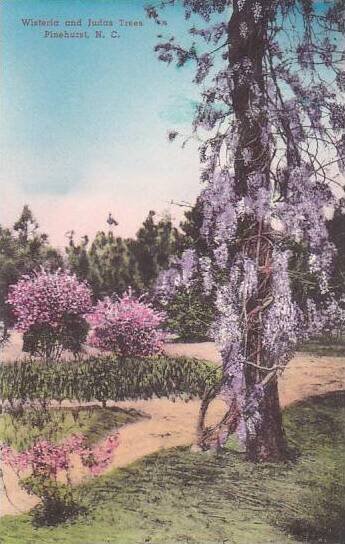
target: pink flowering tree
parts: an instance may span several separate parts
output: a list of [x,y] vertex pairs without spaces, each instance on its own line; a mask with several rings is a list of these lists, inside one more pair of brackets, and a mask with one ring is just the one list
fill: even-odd
[[63,350],[70,350],[76,355],[81,349],[83,341],[87,338],[88,326],[84,316],[92,308],[91,291],[87,284],[78,280],[76,276],[64,271],[49,272],[42,269],[30,276],[24,276],[14,285],[10,287],[7,303],[10,304],[17,319],[15,329],[24,333],[24,342],[23,349],[32,355],[41,356],[46,360],[59,358]]
[[[226,418],[211,432],[200,433],[200,446],[206,449],[212,443],[224,443],[228,434],[236,431],[245,445],[248,458],[253,461],[285,459],[288,452],[279,403],[277,378],[290,359],[299,342],[330,324],[330,314],[342,310],[328,287],[335,247],[329,242],[326,225],[327,211],[338,206],[335,190],[342,192],[341,174],[345,166],[344,44],[345,18],[343,1],[315,2],[308,0],[183,0],[182,4],[170,0],[147,7],[147,14],[164,30],[155,49],[160,61],[168,63],[175,62],[179,67],[195,63],[194,83],[202,86],[200,103],[196,109],[192,128],[200,143],[201,178],[205,185],[198,201],[202,211],[203,221],[200,233],[209,248],[206,257],[191,250],[159,279],[159,289],[172,294],[175,288],[193,281],[193,275],[203,279],[205,292],[213,291],[217,301],[217,316],[214,331],[223,359],[223,382],[213,394],[221,393],[229,406]],[[297,246],[303,247],[313,288],[308,297],[296,297],[292,288],[291,263]],[[185,15],[187,31],[183,45],[167,34],[169,11],[175,9]],[[210,392],[202,407],[201,422],[212,396]],[[168,134],[171,141],[181,137],[175,129]],[[167,21],[162,20],[161,10],[165,10]]]
[[157,311],[141,298],[135,298],[130,291],[114,301],[108,297],[98,303],[88,317],[88,321],[91,327],[88,339],[90,345],[100,349],[113,352],[123,356],[149,356],[161,353],[166,335],[161,328],[165,317],[163,313]]
[[[2,462],[13,470],[20,479],[20,486],[30,494],[38,496],[43,503],[36,513],[36,517],[46,523],[58,522],[78,511],[78,506],[73,497],[71,482],[71,475],[74,465],[74,460],[78,459],[93,477],[99,475],[107,468],[114,458],[115,451],[119,444],[118,434],[111,435],[94,447],[90,447],[85,436],[79,434],[71,436],[61,443],[55,444],[45,440],[39,440],[32,446],[23,452],[18,452],[6,444],[0,445],[0,450]],[[66,484],[62,484],[58,477],[65,475]]]

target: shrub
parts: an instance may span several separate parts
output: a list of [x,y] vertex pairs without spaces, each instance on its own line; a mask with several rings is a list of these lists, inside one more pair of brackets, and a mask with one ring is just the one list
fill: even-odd
[[[73,466],[71,455],[78,455],[83,465],[95,476],[101,473],[110,463],[113,458],[114,452],[118,445],[118,435],[110,435],[102,442],[92,449],[83,435],[73,435],[58,445],[45,440],[39,440],[32,446],[23,452],[17,452],[6,444],[1,445],[2,461],[16,472],[19,477],[29,471],[30,475],[20,479],[20,486],[29,493],[41,498],[42,504],[34,510],[34,521],[40,524],[55,524],[72,516],[78,512],[79,508],[73,496],[73,491],[70,482],[70,471]],[[68,484],[63,484],[57,481],[57,477],[60,472],[65,472]]]
[[82,510],[74,498],[71,486],[60,483],[54,480],[48,479],[44,476],[40,475],[32,476],[20,479],[20,485],[28,494],[38,496],[42,502],[32,510],[34,525],[41,526],[48,525],[54,525],[72,518]]
[[168,328],[175,332],[181,340],[188,341],[200,341],[209,340],[211,336],[210,331],[214,318],[215,313],[214,302],[211,296],[205,295],[197,289],[181,289],[177,290],[174,296],[168,301],[164,307],[167,315],[167,319],[166,323]]
[[7,301],[12,307],[17,320],[15,328],[23,333],[23,350],[33,355],[42,357],[46,360],[50,358],[59,358],[63,350],[70,350],[76,355],[81,349],[82,344],[86,339],[88,328],[84,315],[91,309],[91,292],[86,283],[80,281],[73,275],[59,270],[53,273],[42,270],[31,276],[24,276],[14,285],[10,287],[9,294]]
[[14,405],[19,398],[20,402],[26,401],[74,399],[87,402],[95,400],[102,402],[108,400],[117,401],[131,399],[146,399],[154,397],[184,396],[189,398],[202,397],[207,389],[217,384],[221,377],[221,369],[212,363],[192,359],[159,357],[143,359],[139,358],[121,358],[113,357],[96,357],[71,364],[67,362],[59,362],[42,366],[39,362],[26,361],[9,365],[0,365],[0,399]]
[[91,346],[116,353],[122,356],[149,356],[162,352],[165,334],[160,328],[164,318],[164,314],[153,309],[150,304],[145,303],[142,299],[136,299],[129,291],[115,301],[108,297],[98,303],[88,318],[89,323],[92,327],[89,336],[89,343]]

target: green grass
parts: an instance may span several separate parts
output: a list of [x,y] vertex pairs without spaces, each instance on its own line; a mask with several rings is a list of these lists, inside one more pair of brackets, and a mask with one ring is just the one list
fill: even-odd
[[345,357],[345,340],[343,336],[337,340],[333,338],[321,337],[318,338],[312,339],[305,343],[300,346],[299,347],[298,351],[314,354],[320,356]]
[[33,442],[39,438],[44,438],[52,442],[58,442],[74,433],[81,433],[85,435],[91,444],[99,441],[115,428],[125,424],[132,423],[141,416],[134,410],[127,411],[116,408],[101,408],[97,406],[84,408],[63,408],[46,411],[41,408],[24,411],[23,413],[14,415],[6,414],[0,418],[0,442],[4,442],[21,451],[31,446]]
[[186,448],[179,448],[152,455],[124,469],[118,469],[79,488],[78,493],[88,513],[71,522],[52,528],[33,529],[29,514],[16,517],[5,517],[0,520],[0,544],[179,544],[282,544],[302,542],[312,544],[319,542],[339,544],[345,543],[345,460],[344,452],[345,438],[345,392],[339,392],[295,405],[285,411],[284,418],[289,441],[295,452],[295,461],[285,465],[262,464],[255,465],[244,462],[243,455],[228,448],[220,454],[192,453]]

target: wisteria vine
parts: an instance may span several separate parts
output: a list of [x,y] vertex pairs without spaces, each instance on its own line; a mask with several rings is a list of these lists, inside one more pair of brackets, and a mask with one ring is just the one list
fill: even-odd
[[[197,106],[192,130],[203,141],[200,146],[201,178],[205,185],[199,198],[203,215],[202,234],[207,241],[211,257],[199,255],[190,248],[159,277],[157,292],[169,298],[181,286],[189,288],[194,278],[202,276],[205,292],[216,292],[218,315],[213,330],[222,354],[224,373],[222,392],[235,416],[227,422],[229,432],[237,430],[247,446],[247,453],[254,459],[282,457],[284,440],[278,413],[277,374],[283,370],[300,341],[344,318],[344,301],[336,301],[329,287],[329,281],[335,249],[329,241],[326,225],[327,213],[337,206],[337,197],[342,190],[341,176],[345,166],[345,91],[344,50],[345,15],[342,2],[320,3],[304,0],[183,0],[183,4],[192,42],[187,48],[177,43],[174,37],[166,38],[167,21],[161,19],[160,14],[178,4],[173,0],[147,7],[147,15],[161,27],[160,42],[154,47],[160,61],[181,66],[194,61],[196,68],[194,82],[201,86],[201,103]],[[314,297],[297,301],[291,288],[290,265],[293,244],[301,244],[309,254],[309,270],[315,282]],[[171,141],[180,136],[175,129],[168,135]],[[207,27],[199,28],[200,21]]]

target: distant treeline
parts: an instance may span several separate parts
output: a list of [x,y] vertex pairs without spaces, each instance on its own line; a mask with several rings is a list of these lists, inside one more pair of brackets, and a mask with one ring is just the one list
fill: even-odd
[[[25,205],[18,219],[11,228],[0,227],[0,320],[6,330],[13,325],[14,318],[6,302],[9,286],[17,282],[23,274],[28,274],[42,266],[52,271],[61,268],[69,269],[79,278],[87,281],[92,289],[95,301],[114,294],[120,295],[130,286],[137,295],[148,293],[151,297],[156,278],[161,270],[168,267],[171,258],[180,256],[185,249],[192,248],[200,255],[207,255],[206,245],[200,234],[200,228],[202,224],[202,211],[198,202],[194,206],[186,210],[184,219],[177,229],[169,215],[159,217],[151,210],[133,238],[123,238],[116,235],[117,222],[110,213],[106,221],[106,230],[97,232],[93,240],[86,235],[77,241],[72,230],[68,233],[65,251],[58,250],[51,245],[47,235],[41,232],[40,228],[29,207]],[[199,286],[188,292],[182,289],[165,309],[168,314],[168,325],[183,338],[207,338],[214,311],[212,296],[204,296],[201,281]],[[330,238],[337,248],[337,253],[332,282],[334,289],[341,294],[345,292],[345,216],[339,207],[328,224]],[[313,289],[313,278],[306,273],[308,256],[303,247],[295,244],[292,248],[291,272],[296,296],[307,296],[308,292]]]

